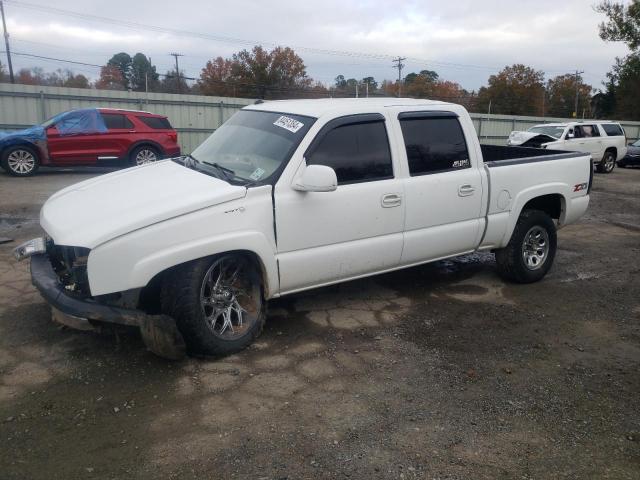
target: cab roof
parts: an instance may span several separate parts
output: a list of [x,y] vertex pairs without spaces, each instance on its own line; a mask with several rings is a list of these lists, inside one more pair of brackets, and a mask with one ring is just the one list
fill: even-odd
[[382,98],[354,98],[287,100],[270,101],[254,104],[244,107],[244,109],[308,116],[318,118],[326,114],[347,114],[356,113],[361,110],[371,110],[395,107],[410,107],[444,105],[448,105],[452,106],[455,104],[431,100],[388,97]]

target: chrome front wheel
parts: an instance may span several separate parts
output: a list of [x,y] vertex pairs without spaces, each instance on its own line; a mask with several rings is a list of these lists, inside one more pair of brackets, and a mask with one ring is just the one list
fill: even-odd
[[34,174],[40,164],[34,151],[26,147],[17,147],[10,150],[6,153],[2,163],[2,166],[11,174],[15,176],[28,176]]
[[248,264],[243,259],[234,255],[225,255],[214,262],[204,276],[200,291],[200,303],[205,321],[209,329],[216,335],[225,339],[235,339],[243,336],[256,320],[256,304],[255,293],[250,276],[246,271]]
[[167,274],[163,282],[161,299],[163,312],[174,318],[191,354],[200,355],[225,355],[239,351],[251,344],[261,331],[266,317],[266,304],[264,299],[262,274],[258,263],[249,255],[238,253],[226,253],[217,256],[204,258],[183,264]]

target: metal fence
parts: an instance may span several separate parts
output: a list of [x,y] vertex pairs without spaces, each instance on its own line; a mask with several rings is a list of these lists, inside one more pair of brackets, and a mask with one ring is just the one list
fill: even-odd
[[[235,112],[246,105],[253,103],[253,99],[135,92],[4,84],[0,84],[0,130],[16,130],[37,124],[58,113],[77,108],[103,107],[144,110],[159,114],[166,115],[179,134],[179,142],[184,153],[190,152]],[[525,130],[533,125],[541,123],[566,121],[568,119],[499,115],[471,114],[477,132],[482,143],[495,144],[504,144],[510,132],[514,130]],[[640,122],[623,122],[622,123],[629,139],[640,139]]]
[[100,107],[143,110],[167,116],[174,127],[178,132],[179,142],[184,152],[190,152],[234,113],[255,100],[240,98],[201,96],[85,89],[4,84],[0,84],[0,130],[17,130],[40,123],[54,115],[70,109]]
[[[504,145],[510,133],[515,130],[526,130],[535,125],[545,123],[558,123],[572,121],[572,119],[560,118],[519,116],[491,115],[471,113],[474,125],[480,139],[481,143],[499,145]],[[629,140],[635,140],[640,138],[640,122],[622,121],[621,122]],[[590,121],[585,118],[585,122]]]

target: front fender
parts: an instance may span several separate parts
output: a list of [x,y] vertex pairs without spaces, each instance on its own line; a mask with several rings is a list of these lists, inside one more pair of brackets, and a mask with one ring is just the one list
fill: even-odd
[[279,290],[275,240],[273,232],[273,213],[269,187],[252,189],[245,198],[202,210],[161,222],[116,238],[93,249],[88,258],[87,270],[90,289],[93,296],[123,291],[146,286],[153,277],[171,267],[193,260],[230,251],[247,251],[253,253],[260,260],[265,282],[265,297],[270,298]]

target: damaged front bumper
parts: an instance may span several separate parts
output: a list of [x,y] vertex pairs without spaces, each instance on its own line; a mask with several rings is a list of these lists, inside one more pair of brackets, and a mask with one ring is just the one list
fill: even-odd
[[135,327],[139,327],[145,345],[154,353],[162,357],[170,359],[178,359],[183,357],[185,353],[185,345],[184,340],[172,318],[166,315],[150,315],[139,310],[124,308],[100,303],[90,298],[79,298],[65,290],[52,266],[47,253],[36,253],[31,256],[31,272],[32,282],[46,301],[52,306],[54,320],[76,329],[85,330],[93,330],[101,322]]

